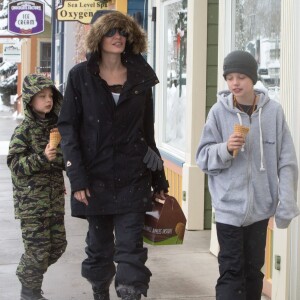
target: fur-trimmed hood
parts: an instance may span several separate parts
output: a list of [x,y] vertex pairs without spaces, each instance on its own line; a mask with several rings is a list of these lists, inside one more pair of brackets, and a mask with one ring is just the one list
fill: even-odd
[[86,42],[87,52],[96,52],[99,50],[99,46],[105,33],[107,33],[110,29],[115,28],[121,28],[125,30],[128,34],[126,44],[126,48],[133,52],[134,54],[138,54],[147,51],[147,41],[145,32],[137,23],[132,17],[124,14],[118,11],[115,11],[110,13],[105,14],[100,17],[92,24],[90,29],[87,35]]

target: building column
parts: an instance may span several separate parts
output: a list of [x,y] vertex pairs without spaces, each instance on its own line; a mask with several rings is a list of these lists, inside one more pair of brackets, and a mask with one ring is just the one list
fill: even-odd
[[206,92],[206,72],[207,50],[207,1],[189,0],[188,7],[187,58],[187,89],[186,134],[187,132],[186,141],[187,145],[186,152],[186,157],[182,173],[183,181],[182,185],[183,193],[182,209],[187,217],[187,224],[186,228],[189,230],[204,230],[204,175],[195,163],[195,157],[200,135],[205,122]]
[[[219,10],[218,33],[218,82],[217,87],[218,91],[223,90],[227,88],[226,82],[221,74],[223,74],[223,62],[224,58],[232,49],[233,40],[232,39],[232,25],[233,19],[232,21],[233,14],[232,16],[233,5],[232,1],[219,1]],[[213,217],[212,219],[211,230],[210,251],[217,257],[219,250],[219,246],[217,238],[216,225]]]
[[[300,153],[300,138],[299,134],[300,124],[299,116],[300,108],[300,104],[299,100],[300,90],[299,80],[300,74],[300,64],[299,60],[300,44],[300,4],[298,0],[286,0],[281,2],[281,72],[280,76],[281,80],[280,84],[281,88],[280,95],[281,103],[285,112],[287,121],[293,137],[299,163]],[[300,222],[299,217],[292,221],[291,225],[288,230],[274,230],[274,237],[273,254],[281,256],[281,271],[275,270],[273,265],[272,288],[272,299],[286,299],[295,300],[300,299],[300,263],[299,259],[300,247]],[[299,205],[299,196],[298,198],[298,207]]]

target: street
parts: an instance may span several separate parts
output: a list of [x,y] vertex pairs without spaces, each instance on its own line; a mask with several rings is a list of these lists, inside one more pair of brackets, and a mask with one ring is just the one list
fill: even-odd
[[[185,235],[184,245],[170,246],[154,246],[148,245],[149,251],[149,258],[147,264],[153,274],[147,299],[205,300],[214,299],[214,287],[217,276],[217,259],[209,251],[210,231],[187,231]],[[15,274],[16,268],[23,250],[19,220],[14,220],[11,179],[9,170],[6,164],[6,156],[8,148],[8,143],[15,127],[19,121],[14,120],[9,112],[0,112],[0,216],[0,300],[14,300],[19,298],[20,290],[20,284]],[[66,215],[65,219],[68,244],[66,251],[58,262],[50,267],[44,278],[43,290],[46,298],[54,300],[85,300],[92,299],[92,291],[90,285],[81,275],[81,262],[85,256],[84,250],[87,227],[86,221],[70,217],[68,179],[66,178],[67,193],[66,198]],[[111,288],[111,300],[117,299],[113,284]]]

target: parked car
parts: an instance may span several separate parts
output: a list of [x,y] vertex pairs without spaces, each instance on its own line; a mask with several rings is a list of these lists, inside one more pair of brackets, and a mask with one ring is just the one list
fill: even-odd
[[267,87],[276,85],[275,78],[271,77],[267,68],[259,68],[258,71],[258,80],[259,80]]
[[174,83],[174,85],[176,88],[178,84],[178,75],[176,71],[174,70],[168,70],[167,73],[167,85],[170,89]]

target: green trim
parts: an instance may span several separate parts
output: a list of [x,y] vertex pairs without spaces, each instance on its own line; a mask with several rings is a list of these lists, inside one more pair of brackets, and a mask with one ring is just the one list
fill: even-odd
[[[218,20],[219,0],[208,0],[207,33],[207,71],[206,75],[207,79],[206,86],[206,116],[211,106],[216,102],[217,86],[217,74],[218,52]],[[205,180],[204,219],[204,229],[211,229],[212,215],[211,197],[207,185],[207,174]]]

